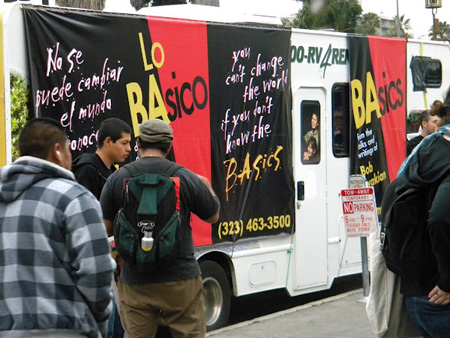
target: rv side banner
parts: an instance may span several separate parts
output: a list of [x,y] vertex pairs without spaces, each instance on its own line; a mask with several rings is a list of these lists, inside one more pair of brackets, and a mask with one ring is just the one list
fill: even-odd
[[350,167],[352,174],[360,174],[365,176],[370,186],[375,187],[375,194],[378,206],[389,182],[396,178],[399,167],[405,158],[406,140],[405,134],[406,108],[406,39],[389,39],[370,36],[371,37],[349,37],[349,52],[352,110]]
[[[195,218],[192,223],[195,246],[252,237],[292,232],[294,225],[294,190],[291,153],[290,63],[289,59],[290,31],[282,29],[258,29],[194,21],[136,16],[127,16],[70,10],[46,9],[23,6],[34,108],[37,115],[55,118],[67,129],[74,157],[85,151],[95,152],[97,131],[104,118],[119,117],[132,125],[134,136],[138,136],[138,124],[148,119],[160,118],[170,123],[174,131],[174,157],[177,162],[210,179],[221,201],[221,219],[212,227]],[[130,161],[136,157],[135,147]]]

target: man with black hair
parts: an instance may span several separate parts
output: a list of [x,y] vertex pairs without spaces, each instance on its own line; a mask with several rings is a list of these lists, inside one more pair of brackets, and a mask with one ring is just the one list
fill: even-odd
[[72,169],[78,182],[87,188],[99,199],[103,187],[109,175],[116,170],[114,164],[119,163],[123,163],[129,155],[131,148],[130,144],[131,140],[131,129],[127,123],[117,118],[108,118],[102,122],[98,132],[97,141],[97,149],[95,153],[84,153],[78,157],[73,162]]
[[99,201],[84,187],[77,183],[71,169],[72,158],[67,137],[62,127],[54,119],[38,118],[28,122],[23,129],[19,138],[19,149],[21,157],[11,164],[0,168],[0,337],[86,337],[96,338],[106,335],[107,323],[112,307],[111,299],[112,295],[111,288],[112,274],[116,264],[112,259]]
[[[219,218],[219,203],[208,179],[181,166],[170,176],[179,177],[180,187],[181,224],[178,230],[177,254],[171,264],[159,266],[153,271],[144,273],[124,260],[118,284],[120,303],[120,314],[127,337],[140,338],[154,337],[157,331],[159,316],[163,319],[174,337],[205,337],[206,329],[200,269],[194,254],[192,231],[190,224],[191,212],[208,223],[216,223]],[[159,119],[151,119],[140,124],[137,142],[140,158],[134,163],[127,164],[110,176],[102,192],[100,200],[104,213],[105,223],[110,234],[112,234],[113,220],[123,204],[124,185],[133,174],[126,168],[137,166],[138,172],[158,174],[165,173],[174,164],[165,157],[170,153],[173,138],[171,125]]]

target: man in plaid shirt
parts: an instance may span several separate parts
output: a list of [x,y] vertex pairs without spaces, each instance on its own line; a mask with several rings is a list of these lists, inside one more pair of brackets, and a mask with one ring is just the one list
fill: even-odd
[[39,118],[26,123],[19,140],[20,159],[0,169],[0,337],[100,337],[106,335],[106,326],[111,310],[111,281],[115,263],[111,256],[105,227],[102,221],[102,212],[98,201],[88,190],[76,182],[70,170],[72,158],[67,137],[59,124],[51,119]]

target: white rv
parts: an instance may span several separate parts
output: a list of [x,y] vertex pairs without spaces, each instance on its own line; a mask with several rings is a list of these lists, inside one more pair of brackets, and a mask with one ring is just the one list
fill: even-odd
[[[273,71],[276,62],[290,77],[279,77],[279,81],[289,78],[289,92],[284,94],[289,100],[283,112],[290,120],[290,129],[284,140],[289,140],[287,157],[292,166],[279,169],[287,172],[288,182],[292,189],[288,202],[292,207],[292,212],[264,215],[254,214],[244,219],[238,214],[229,219],[222,219],[213,229],[216,239],[206,244],[197,245],[195,254],[203,272],[208,330],[212,330],[226,325],[230,310],[230,298],[276,289],[285,289],[291,297],[330,288],[334,280],[342,276],[361,273],[361,261],[360,238],[346,236],[340,190],[347,189],[351,168],[351,156],[356,140],[352,136],[352,114],[356,114],[352,102],[352,76],[350,58],[364,57],[352,55],[349,46],[349,35],[341,33],[278,28],[270,28],[268,33],[259,27],[241,26],[244,34],[270,34],[279,31],[289,35],[288,59],[275,58],[275,63],[265,63]],[[29,74],[41,66],[36,59],[30,64],[29,48],[39,52],[38,47],[27,44],[23,12],[25,7],[30,11],[53,11],[39,6],[3,5],[1,33],[2,45],[0,62],[2,99],[0,103],[0,166],[12,161],[10,73],[19,73],[30,84],[31,92],[35,94],[40,83],[29,79]],[[450,85],[450,48],[448,43],[410,40],[403,40],[406,45],[405,57],[399,59],[405,70],[405,80],[396,83],[403,88],[401,99],[404,104],[404,121],[409,111],[428,108],[434,100],[441,99]],[[81,18],[85,15],[91,15],[95,18],[104,16],[111,20],[149,20],[158,29],[160,21],[165,25],[186,25],[186,30],[202,27],[197,31],[203,34],[203,26],[225,32],[240,28],[235,24],[199,22],[157,18],[152,16],[111,14],[65,9],[63,14]],[[157,69],[169,58],[170,49],[160,41],[158,46],[154,40],[150,51]],[[305,133],[314,128],[320,136],[313,161],[308,160]],[[190,103],[203,107],[203,95],[181,102],[173,100],[173,105],[183,119],[187,117]],[[187,94],[204,85],[199,76],[193,81],[175,88]],[[414,85],[411,65],[419,59],[421,65],[421,83]],[[282,198],[285,192],[269,185],[272,203]],[[243,191],[245,201],[259,202],[264,196]],[[146,40],[130,33],[129,40],[136,38],[140,59]],[[269,160],[277,157],[268,153],[260,158],[266,170],[273,170]],[[166,88],[161,98],[166,105],[172,93],[180,94],[175,90],[171,91]],[[213,162],[210,175],[215,176],[218,161]],[[173,71],[168,78],[172,80],[182,73]],[[42,43],[43,54],[47,53],[50,46]],[[238,82],[243,73],[236,72],[233,78]],[[243,45],[239,55],[248,56]],[[116,56],[112,53],[107,62],[114,62]],[[99,39],[95,41],[99,50],[103,48]],[[151,83],[155,78],[146,76],[144,80]],[[402,136],[406,141],[406,130],[403,126]],[[245,177],[241,175],[241,185],[245,186]],[[130,67],[120,58],[122,67]],[[272,235],[271,229],[283,229]],[[117,49],[121,49],[122,41],[118,40]],[[221,235],[228,236],[229,240],[221,240]],[[270,38],[265,40],[270,50]],[[79,46],[74,43],[73,48],[80,51]],[[220,201],[224,206],[228,201],[224,199]],[[252,52],[259,47],[255,42]],[[54,59],[56,73],[58,60]],[[251,68],[246,68],[245,74],[249,74]],[[223,75],[212,73],[210,77]],[[36,114],[46,112],[37,109]],[[242,146],[235,142],[234,148]],[[247,231],[249,236],[240,235]],[[177,52],[176,44],[172,49]],[[406,155],[399,153],[400,158]]]

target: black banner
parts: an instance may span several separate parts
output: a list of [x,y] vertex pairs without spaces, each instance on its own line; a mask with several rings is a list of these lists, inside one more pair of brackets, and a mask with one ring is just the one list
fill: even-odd
[[[239,229],[248,236],[258,233],[264,234],[285,232],[287,223],[293,227],[293,182],[292,173],[290,77],[290,30],[254,29],[230,26],[210,25],[208,29],[208,37],[211,101],[211,130],[214,168],[221,168],[213,178],[216,184],[224,184],[224,189],[220,191],[221,200],[226,201],[222,210],[222,219],[234,228],[230,235],[240,236]],[[278,217],[284,226],[273,224]],[[227,231],[217,231],[218,236],[224,235]]]

